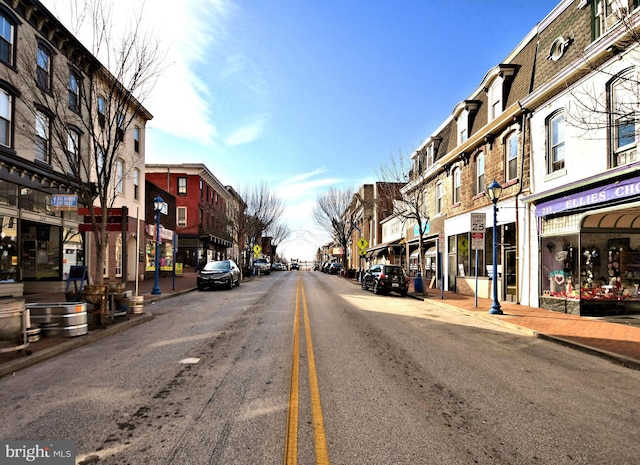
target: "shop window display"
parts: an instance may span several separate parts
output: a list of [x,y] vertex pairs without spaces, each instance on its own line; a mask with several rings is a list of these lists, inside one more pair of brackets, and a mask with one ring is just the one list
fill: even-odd
[[543,262],[543,293],[545,296],[568,299],[579,299],[579,290],[575,284],[577,276],[577,237],[556,237],[543,239],[543,252],[542,256]]

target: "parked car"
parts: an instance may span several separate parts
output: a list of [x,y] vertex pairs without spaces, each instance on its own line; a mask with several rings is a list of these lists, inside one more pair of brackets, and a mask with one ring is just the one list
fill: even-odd
[[272,264],[271,269],[274,271],[283,271],[285,268],[283,264],[278,262]]
[[271,267],[268,261],[264,258],[256,258],[254,261],[254,265],[255,273],[258,274],[270,274],[271,270]]
[[296,262],[292,262],[290,265],[290,270],[299,270],[299,264]]
[[221,287],[231,289],[235,286],[240,286],[240,270],[233,260],[224,260],[220,261],[210,261],[201,269],[197,277],[197,287],[200,292],[207,288],[212,288]]
[[407,276],[403,267],[396,265],[375,264],[364,275],[362,279],[361,284],[363,290],[371,289],[376,294],[388,294],[393,291],[398,293],[404,297],[407,295],[409,287],[409,277]]
[[321,271],[325,273],[327,273],[330,265],[332,264],[329,262],[324,262],[321,267]]
[[342,265],[339,263],[334,263],[336,262],[332,263],[331,263],[328,268],[327,273],[330,274],[336,275],[339,274],[342,269]]

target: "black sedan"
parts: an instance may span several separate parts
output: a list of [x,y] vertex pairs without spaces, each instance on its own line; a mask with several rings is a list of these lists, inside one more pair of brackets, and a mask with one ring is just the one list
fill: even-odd
[[198,274],[197,279],[197,287],[199,291],[201,291],[207,288],[213,288],[220,287],[229,289],[233,289],[234,285],[239,287],[240,283],[240,271],[234,260],[224,260],[220,261],[212,261],[207,263]]

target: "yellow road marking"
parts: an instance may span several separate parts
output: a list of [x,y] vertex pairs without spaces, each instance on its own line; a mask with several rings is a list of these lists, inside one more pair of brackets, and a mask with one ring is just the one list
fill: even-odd
[[317,465],[329,465],[329,461],[321,404],[314,354],[313,349],[310,324],[304,287],[302,285],[302,297],[304,313],[306,342],[307,342],[307,352],[309,371],[309,377],[310,393],[312,412],[312,418],[314,430],[314,439],[316,462]]
[[297,461],[298,445],[297,439],[298,435],[299,411],[299,377],[300,317],[300,296],[303,304],[305,334],[307,350],[312,421],[314,432],[314,445],[316,465],[329,465],[329,460],[321,404],[318,381],[312,342],[310,322],[308,314],[308,309],[302,280],[299,276],[296,288],[296,305],[294,321],[294,334],[291,378],[289,400],[289,410],[287,420],[287,427],[285,443],[284,465],[295,465]]
[[294,323],[293,351],[291,377],[289,399],[289,408],[287,420],[287,428],[285,440],[285,448],[284,465],[296,465],[297,461],[297,444],[298,432],[299,376],[299,327],[300,307],[299,302],[300,282],[296,289],[296,303]]

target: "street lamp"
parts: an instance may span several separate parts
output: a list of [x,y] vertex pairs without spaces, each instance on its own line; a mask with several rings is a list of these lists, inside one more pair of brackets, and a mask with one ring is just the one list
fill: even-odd
[[490,314],[503,314],[498,298],[498,287],[497,256],[498,241],[497,236],[497,204],[502,191],[502,186],[494,179],[491,184],[487,188],[487,194],[493,204],[493,211],[494,215],[493,220],[493,296],[494,298],[493,303],[489,311]]
[[155,282],[151,294],[156,295],[160,295],[161,291],[159,285],[159,273],[160,263],[159,259],[160,251],[160,214],[163,207],[164,203],[163,199],[158,195],[154,200],[154,210],[156,214],[156,241],[155,264]]

